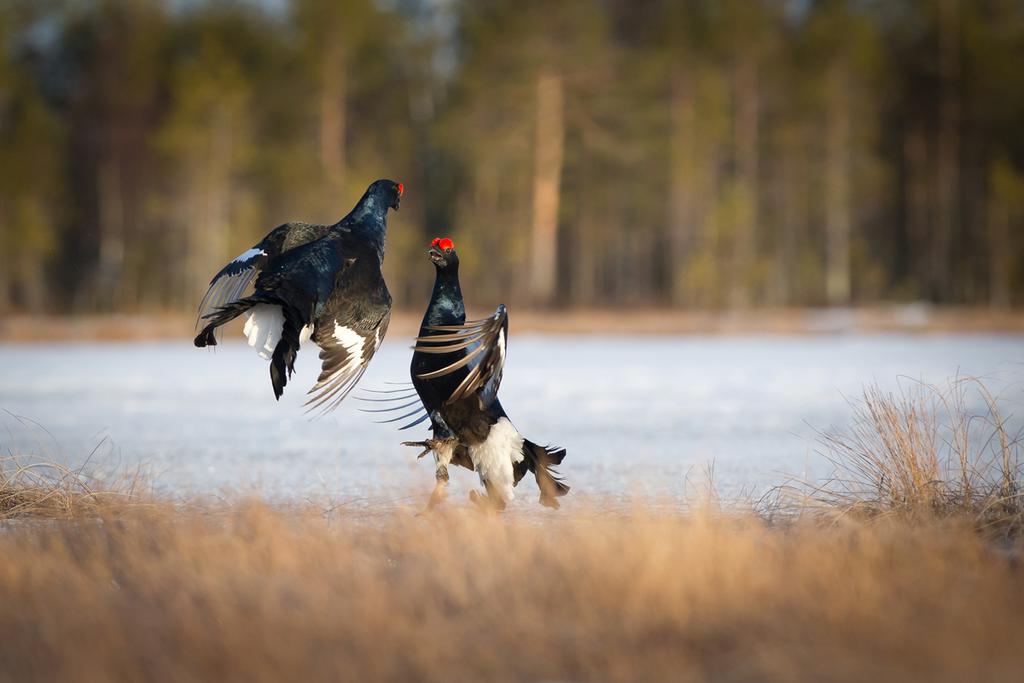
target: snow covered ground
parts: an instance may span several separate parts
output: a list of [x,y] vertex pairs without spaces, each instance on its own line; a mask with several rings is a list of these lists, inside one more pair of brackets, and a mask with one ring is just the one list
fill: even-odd
[[[535,441],[560,444],[569,450],[562,471],[576,494],[677,496],[711,463],[722,492],[762,491],[790,475],[821,478],[831,470],[816,452],[816,431],[844,425],[852,415],[849,403],[870,382],[892,389],[919,380],[940,382],[958,374],[983,377],[1009,414],[1024,415],[1024,337],[1008,335],[864,335],[789,337],[626,337],[517,335],[512,338],[501,395],[504,405],[521,431]],[[229,342],[212,351],[194,349],[189,341],[87,345],[55,344],[0,346],[0,451],[81,465],[93,451],[88,468],[110,472],[145,464],[161,490],[179,493],[254,492],[269,496],[325,498],[353,506],[367,500],[419,504],[433,484],[432,464],[398,442],[426,435],[423,425],[403,433],[356,408],[379,407],[350,399],[336,412],[312,422],[302,409],[305,391],[313,384],[318,364],[314,347],[306,346],[298,357],[298,371],[280,404],[273,400],[266,363],[242,343]],[[389,338],[361,382],[361,388],[390,388],[384,382],[408,380],[409,339]],[[463,500],[476,477],[463,471],[453,477],[453,494]],[[535,505],[536,488],[531,480],[518,488],[518,505]]]

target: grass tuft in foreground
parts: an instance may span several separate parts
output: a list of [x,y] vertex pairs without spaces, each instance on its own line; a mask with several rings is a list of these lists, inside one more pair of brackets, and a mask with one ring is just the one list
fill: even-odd
[[1024,635],[1024,575],[1013,558],[1020,548],[995,550],[968,526],[952,523],[865,525],[850,522],[833,528],[801,522],[781,530],[752,517],[647,515],[641,510],[616,519],[579,510],[544,523],[514,517],[487,518],[462,507],[425,520],[396,512],[384,518],[327,518],[315,509],[284,511],[249,502],[213,515],[150,507],[89,523],[20,525],[0,534],[0,673],[13,680],[375,680],[379,681],[694,680],[1008,680],[1021,672],[1020,643]]
[[960,378],[942,386],[917,383],[892,394],[871,386],[854,405],[854,421],[847,430],[822,434],[823,456],[834,466],[835,475],[823,485],[802,485],[779,487],[771,509],[792,515],[807,512],[823,512],[829,515],[899,516],[910,519],[956,517],[966,520],[987,535],[1013,537],[1024,531],[1024,472],[1021,465],[1021,434],[1010,433],[996,399],[979,380]]
[[151,499],[143,479],[139,473],[106,482],[86,473],[82,467],[74,469],[58,464],[9,456],[0,460],[0,522],[17,518],[54,518],[68,519],[97,516],[103,512],[134,505],[140,505]]

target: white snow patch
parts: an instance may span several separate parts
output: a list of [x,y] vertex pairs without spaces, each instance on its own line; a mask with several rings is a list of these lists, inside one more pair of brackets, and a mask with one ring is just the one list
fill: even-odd
[[[984,376],[1009,405],[1024,406],[1023,335],[999,334],[762,336],[567,336],[524,333],[517,336],[501,391],[503,406],[533,440],[568,447],[568,457],[560,469],[573,489],[566,502],[581,494],[624,500],[643,496],[685,502],[688,478],[712,461],[723,498],[761,495],[790,474],[819,484],[835,473],[817,452],[817,429],[852,427],[848,396],[860,394],[866,382],[877,381],[886,392],[909,388],[905,377],[940,383],[953,376]],[[4,450],[30,452],[75,468],[105,434],[117,447],[101,447],[93,460],[104,469],[132,468],[141,460],[160,473],[159,490],[219,495],[225,487],[296,499],[324,496],[324,478],[331,482],[331,495],[359,502],[371,511],[425,497],[434,483],[434,461],[396,458],[397,432],[358,413],[350,396],[332,419],[311,421],[303,409],[304,389],[315,384],[322,367],[313,353],[297,364],[297,373],[280,403],[273,399],[265,366],[255,363],[244,338],[235,338],[208,355],[178,340],[140,344],[48,344],[0,345],[0,407],[41,422],[52,436],[24,425],[0,410]],[[365,387],[409,378],[409,337],[392,330],[369,366]],[[481,486],[475,473],[449,465],[452,489],[463,499],[468,488]],[[525,514],[545,512],[535,502],[533,476],[514,489]],[[1010,431],[1024,428],[1024,411],[1007,409]],[[426,423],[405,432],[411,440],[430,436]],[[971,412],[985,410],[984,403],[971,401]],[[375,476],[351,476],[353,472],[372,472]]]

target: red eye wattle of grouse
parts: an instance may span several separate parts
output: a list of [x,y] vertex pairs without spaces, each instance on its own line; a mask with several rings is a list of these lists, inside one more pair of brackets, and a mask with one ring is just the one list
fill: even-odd
[[457,274],[458,264],[458,256],[456,252],[454,243],[451,239],[446,237],[442,238],[439,237],[432,240],[428,249],[427,253],[430,260],[438,269],[447,270]]
[[390,317],[392,300],[381,272],[389,209],[398,209],[405,185],[384,178],[371,184],[350,213],[332,226],[296,222],[283,224],[225,266],[212,280],[200,306],[199,320],[205,323],[195,340],[196,347],[217,345],[217,328],[244,314],[247,318],[244,330],[248,343],[263,357],[270,360],[270,377],[275,397],[279,399],[294,369],[300,345],[310,338],[320,347],[321,372],[306,404],[309,410],[329,411],[335,408],[355,386],[384,338]]

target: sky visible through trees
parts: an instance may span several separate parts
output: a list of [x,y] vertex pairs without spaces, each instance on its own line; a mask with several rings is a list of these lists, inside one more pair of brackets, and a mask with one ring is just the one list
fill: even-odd
[[398,306],[421,307],[434,276],[423,252],[432,236],[451,236],[460,250],[465,291],[481,306],[730,308],[850,305],[912,301],[1005,308],[1024,303],[1024,4],[1018,0],[716,0],[695,1],[383,0],[241,2],[130,0],[7,0],[0,4],[0,312],[192,311],[218,267],[285,220],[333,222],[345,214],[371,180],[387,176],[406,183],[402,209],[392,217],[385,271]]

